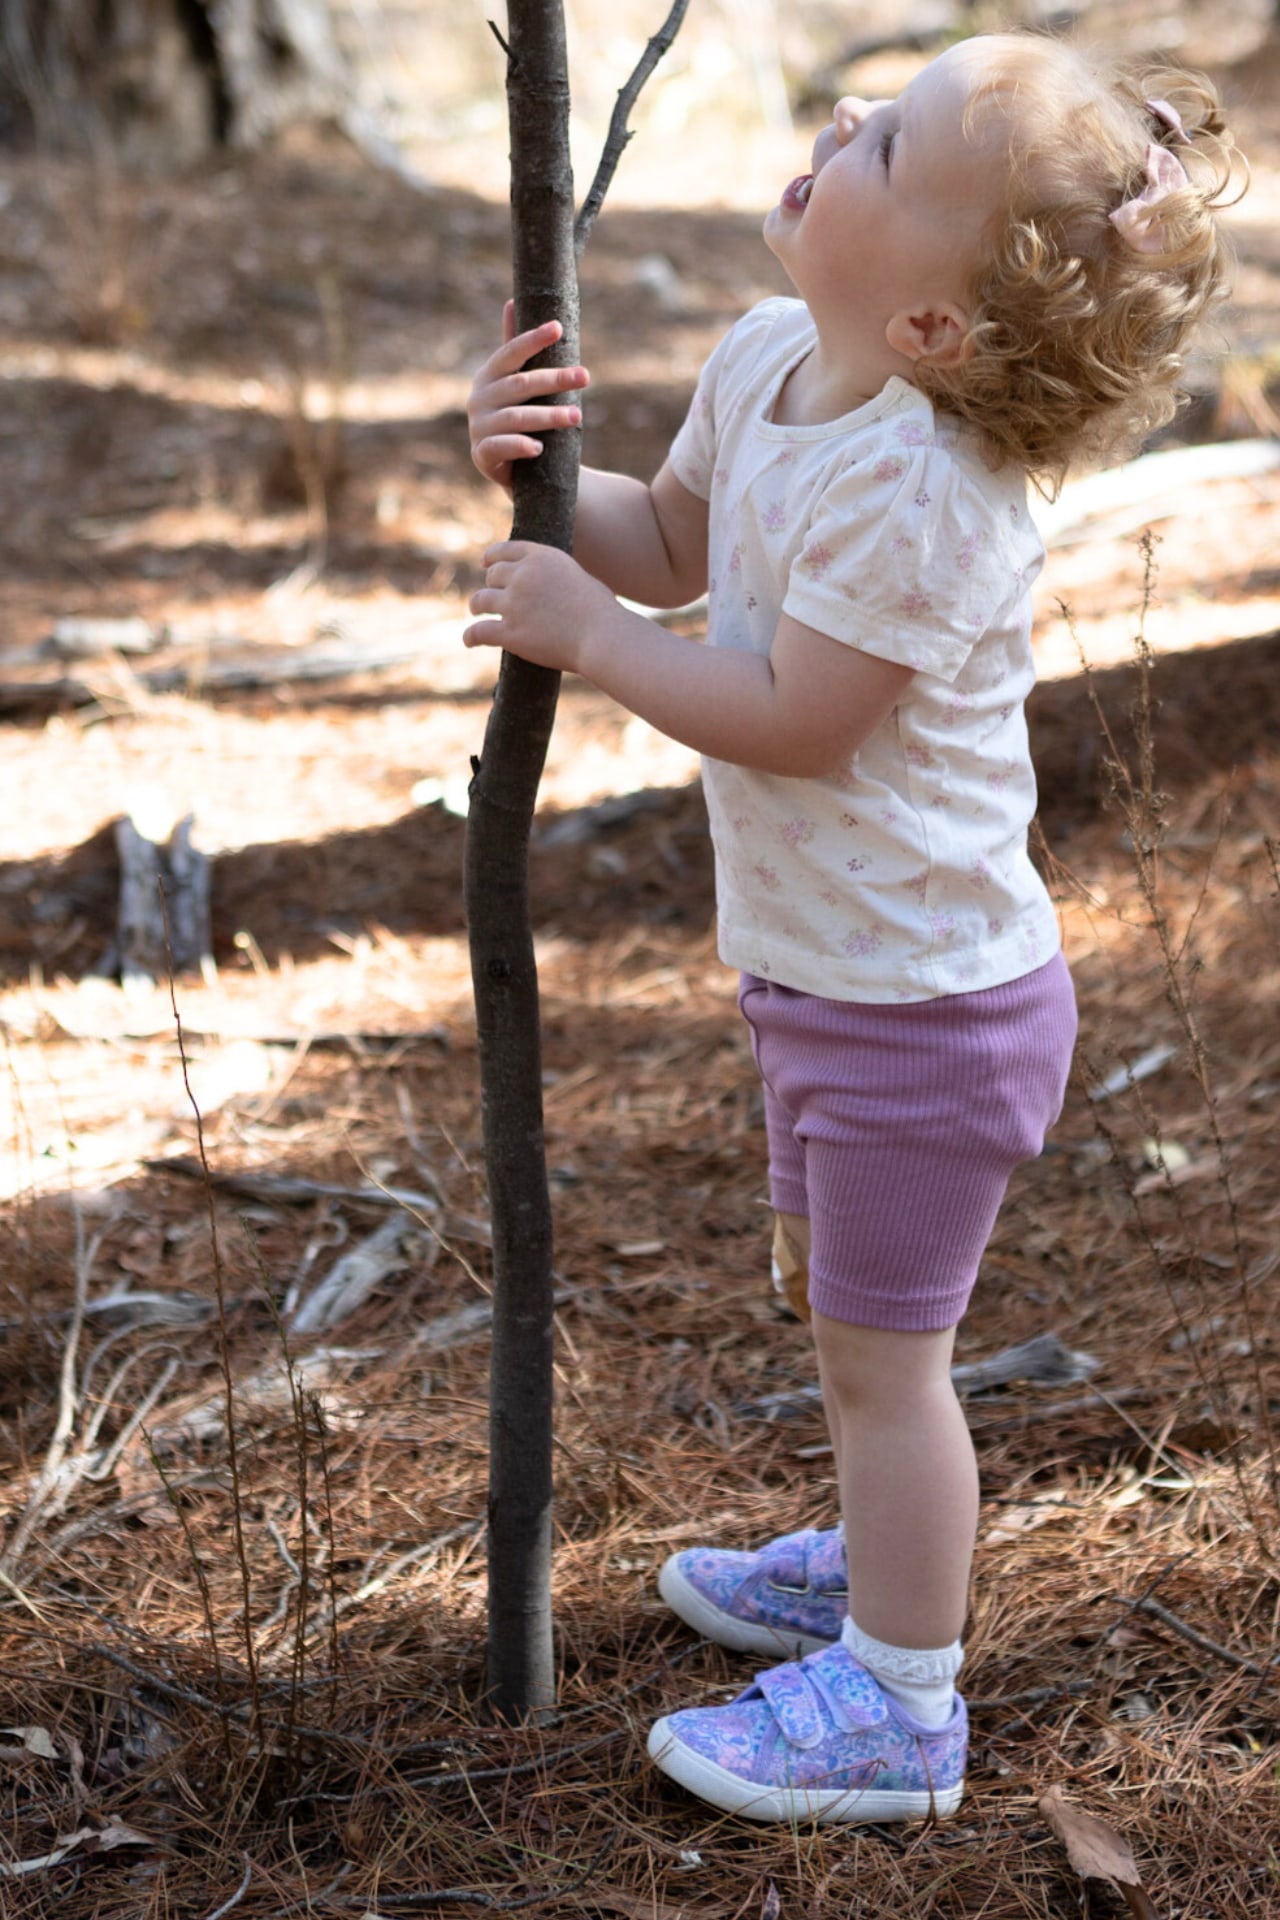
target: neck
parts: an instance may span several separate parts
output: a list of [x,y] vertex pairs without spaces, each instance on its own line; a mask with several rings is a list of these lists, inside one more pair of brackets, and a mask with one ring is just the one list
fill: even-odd
[[901,358],[893,354],[855,357],[832,351],[820,334],[813,348],[787,379],[774,413],[778,424],[818,425],[854,411],[875,397],[892,375],[908,363],[888,364]]

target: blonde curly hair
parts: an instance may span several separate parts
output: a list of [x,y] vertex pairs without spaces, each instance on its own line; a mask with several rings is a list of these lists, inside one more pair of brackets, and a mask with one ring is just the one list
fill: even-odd
[[[1208,309],[1226,294],[1229,253],[1214,212],[1241,170],[1213,85],[1205,76],[1167,68],[1125,69],[1044,35],[1003,36],[995,73],[976,87],[968,106],[969,129],[989,138],[993,120],[1008,158],[1008,187],[987,231],[969,296],[970,328],[963,356],[950,366],[918,362],[912,378],[936,404],[980,429],[996,464],[1015,459],[1051,498],[1069,469],[1127,451],[1173,416],[1188,345]],[[1152,145],[1175,153],[1188,182],[1161,199],[1154,215],[1157,251],[1137,250],[1110,217],[1146,186]]]

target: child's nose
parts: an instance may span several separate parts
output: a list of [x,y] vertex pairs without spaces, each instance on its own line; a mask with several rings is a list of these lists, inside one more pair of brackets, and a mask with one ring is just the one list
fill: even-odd
[[842,145],[854,136],[869,111],[869,103],[859,96],[844,96],[836,102],[833,112],[834,123],[838,139]]

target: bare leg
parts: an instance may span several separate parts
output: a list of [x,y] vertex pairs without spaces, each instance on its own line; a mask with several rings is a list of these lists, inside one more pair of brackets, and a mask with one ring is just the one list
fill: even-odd
[[906,1333],[853,1326],[814,1312],[813,1326],[824,1405],[835,1454],[849,1569],[850,1613],[864,1633],[895,1647],[940,1649],[959,1639],[963,1627],[978,1508],[977,1465],[967,1424],[949,1378],[955,1329],[939,1333]]

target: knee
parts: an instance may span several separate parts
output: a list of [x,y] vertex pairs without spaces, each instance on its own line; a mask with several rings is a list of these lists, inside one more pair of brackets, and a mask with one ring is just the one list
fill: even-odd
[[951,1393],[950,1370],[955,1330],[917,1333],[856,1326],[815,1313],[811,1322],[824,1393],[832,1393],[844,1407],[918,1404],[920,1397],[935,1389]]

